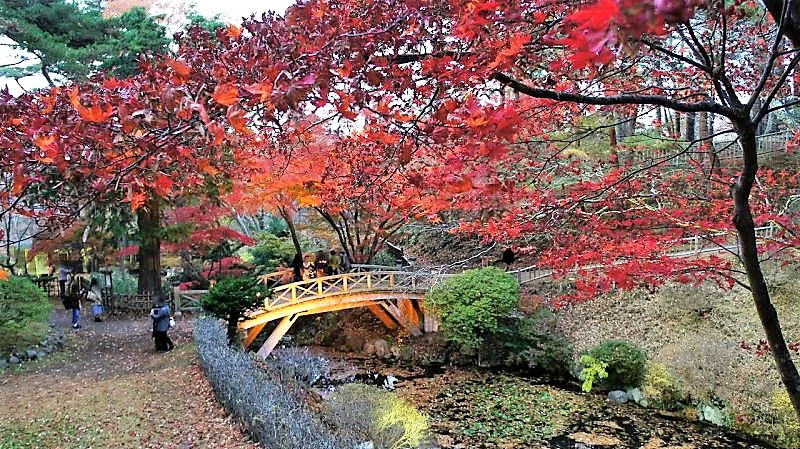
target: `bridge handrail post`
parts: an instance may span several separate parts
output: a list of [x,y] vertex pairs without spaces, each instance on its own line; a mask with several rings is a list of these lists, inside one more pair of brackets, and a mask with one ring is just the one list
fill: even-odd
[[345,273],[343,276],[343,292],[348,292],[348,282],[349,274]]
[[292,285],[291,292],[291,299],[292,303],[296,303],[297,301],[297,287],[296,285]]
[[395,282],[394,273],[390,273],[389,276],[389,287],[393,289],[395,288]]
[[317,279],[316,281],[317,285],[317,290],[319,295],[322,296],[323,294],[323,284],[322,279],[318,278]]
[[373,273],[367,272],[366,274],[367,288],[371,288],[372,286],[372,281],[371,274]]

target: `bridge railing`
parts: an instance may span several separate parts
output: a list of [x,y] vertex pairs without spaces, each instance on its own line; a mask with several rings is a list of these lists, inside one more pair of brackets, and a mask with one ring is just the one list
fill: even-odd
[[427,292],[445,276],[431,276],[427,274],[410,271],[372,271],[370,272],[353,272],[323,277],[287,284],[274,288],[272,296],[266,299],[264,304],[265,310],[271,310],[289,304],[295,304],[328,296],[361,292],[399,291],[404,292]]
[[[735,232],[721,232],[711,234],[701,235],[680,239],[677,248],[671,251],[666,255],[676,258],[690,257],[704,254],[728,251],[737,254],[739,253],[738,236]],[[551,277],[555,273],[553,269],[540,268],[535,265],[509,271],[516,279],[520,285]],[[758,246],[774,238],[779,228],[773,223],[767,225],[755,228],[755,233]],[[586,266],[575,268],[576,272],[579,268],[587,269],[601,268],[605,265]]]
[[[629,160],[634,163],[650,163],[663,160],[666,165],[676,167],[683,167],[689,165],[690,160],[700,161],[707,157],[700,148],[696,147],[690,151],[685,151],[679,142],[675,142],[674,148],[661,148],[644,151],[622,151],[619,156],[621,161]],[[780,131],[773,133],[761,135],[756,137],[757,153],[761,156],[785,152],[787,143],[791,137],[791,131]],[[712,140],[711,144],[718,159],[722,160],[739,159],[742,155],[742,148],[738,139],[720,138]]]

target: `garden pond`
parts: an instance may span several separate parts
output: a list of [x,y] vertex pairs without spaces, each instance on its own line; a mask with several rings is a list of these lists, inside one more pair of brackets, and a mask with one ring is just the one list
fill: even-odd
[[696,420],[696,410],[688,409],[680,413],[670,413],[629,404],[610,404],[602,394],[583,394],[577,384],[552,382],[539,378],[529,378],[512,374],[472,368],[452,367],[434,369],[393,365],[375,359],[334,352],[327,348],[314,348],[314,352],[331,360],[331,374],[315,383],[317,393],[324,397],[338,385],[350,382],[374,383],[378,385],[393,384],[397,393],[413,403],[428,417],[435,446],[444,449],[496,448],[589,449],[597,448],[668,449],[775,449],[771,444]]

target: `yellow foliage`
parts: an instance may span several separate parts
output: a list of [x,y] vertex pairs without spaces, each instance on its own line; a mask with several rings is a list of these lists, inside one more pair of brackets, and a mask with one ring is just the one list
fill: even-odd
[[672,375],[668,371],[665,365],[658,363],[648,363],[648,371],[643,386],[644,393],[647,398],[657,406],[669,409],[679,408],[681,402],[684,398]]
[[794,409],[788,394],[785,390],[780,389],[775,391],[772,397],[771,404],[773,409],[774,429],[776,441],[785,447],[800,447],[800,421]]
[[418,411],[413,405],[394,394],[387,394],[383,402],[375,411],[375,418],[379,431],[385,431],[396,427],[400,427],[404,430],[402,434],[390,448],[394,449],[415,448],[425,441],[428,425],[427,418]]

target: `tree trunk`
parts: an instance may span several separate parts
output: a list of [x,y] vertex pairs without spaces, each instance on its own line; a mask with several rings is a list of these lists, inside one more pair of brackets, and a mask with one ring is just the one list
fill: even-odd
[[240,316],[237,310],[229,310],[229,316],[227,322],[227,334],[228,342],[229,346],[234,346],[238,332],[238,323]]
[[655,123],[655,127],[657,131],[658,136],[661,136],[661,131],[663,127],[664,124],[662,114],[662,109],[659,105],[655,108],[656,118]]
[[291,238],[297,254],[302,254],[302,249],[299,240],[295,225],[292,218],[287,209],[283,207],[279,207],[278,210],[281,216],[285,221],[289,230]]
[[687,113],[686,116],[685,124],[684,141],[691,141],[695,140],[695,113]]
[[674,126],[673,131],[673,135],[676,139],[680,139],[681,137],[681,119],[682,113],[676,111],[674,115],[674,120],[673,124]]
[[746,271],[751,291],[759,318],[765,331],[773,356],[782,379],[796,412],[800,415],[800,376],[789,352],[780,324],[777,313],[771,301],[769,293],[760,265],[756,241],[755,226],[749,203],[749,198],[758,168],[756,140],[756,126],[747,118],[734,123],[743,149],[743,162],[742,173],[732,189],[735,204],[734,221],[739,237],[741,259]]
[[138,290],[140,294],[149,293],[155,295],[161,293],[160,234],[160,209],[159,198],[151,198],[137,213],[137,220],[140,238],[140,242],[138,255],[139,261],[139,273]]

